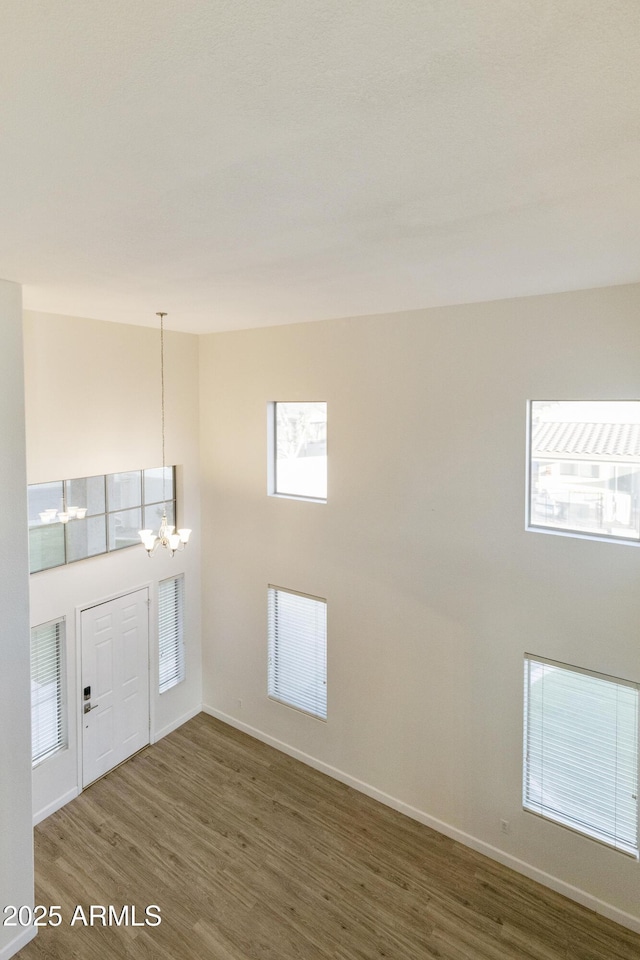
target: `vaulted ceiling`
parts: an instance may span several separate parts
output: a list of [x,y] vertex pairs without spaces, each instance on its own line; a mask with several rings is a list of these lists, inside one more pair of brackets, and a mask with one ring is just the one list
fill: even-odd
[[155,326],[155,310],[166,310],[171,328],[203,332],[415,308],[639,281],[640,271],[640,3],[632,0],[235,0],[22,0],[1,5],[0,34],[0,278],[22,282],[27,308]]

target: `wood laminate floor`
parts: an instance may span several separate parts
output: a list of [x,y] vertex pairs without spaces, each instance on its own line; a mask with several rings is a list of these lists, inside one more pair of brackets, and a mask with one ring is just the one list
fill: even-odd
[[[63,924],[45,929],[17,955],[22,960],[122,960],[371,960],[384,957],[399,960],[640,960],[640,937],[267,746],[203,714],[109,774],[36,828],[36,903],[61,905]],[[88,918],[90,905],[136,906],[136,922],[144,923],[146,906],[156,903],[162,909],[160,926],[70,926],[75,906],[82,905]]]

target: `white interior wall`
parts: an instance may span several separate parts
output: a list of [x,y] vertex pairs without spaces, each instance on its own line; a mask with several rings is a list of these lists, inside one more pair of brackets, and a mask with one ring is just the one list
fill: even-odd
[[[161,436],[159,331],[151,329],[97,321],[26,312],[24,319],[28,483],[34,483],[158,466],[162,463]],[[34,574],[30,578],[31,626],[65,616],[66,630],[69,747],[37,766],[33,776],[33,814],[36,822],[78,793],[80,772],[78,759],[80,694],[78,610],[141,586],[150,586],[151,737],[155,740],[201,709],[200,604],[200,537],[195,534],[187,549],[171,558],[165,550],[149,559],[141,545]],[[198,375],[198,340],[194,335],[165,333],[166,431],[166,462],[178,465],[178,513],[181,523],[199,529]],[[186,681],[159,696],[157,692],[157,654],[156,607],[158,580],[185,572]]]
[[[0,446],[4,468],[0,470],[0,497],[4,543],[4,548],[0,554],[0,613],[3,659],[3,666],[0,672],[0,777],[0,905],[33,905],[33,848],[30,811],[31,802],[28,560],[26,499],[25,440],[21,290],[17,284],[0,280],[0,327],[2,338],[0,357]],[[0,926],[0,960],[5,960],[35,934],[34,930]]]
[[[204,708],[354,784],[634,928],[640,929],[640,867],[637,861],[521,810],[523,663],[524,651],[639,681],[640,547],[525,532],[525,412],[527,399],[640,398],[640,286],[629,286],[523,299],[206,336],[201,343],[201,449],[203,476],[203,540],[217,545],[203,556]],[[328,599],[328,722],[322,723],[266,697],[266,590],[269,582]],[[328,406],[329,495],[327,505],[267,497],[266,407],[269,400],[327,400]],[[503,818],[511,827],[507,836],[500,831]]]

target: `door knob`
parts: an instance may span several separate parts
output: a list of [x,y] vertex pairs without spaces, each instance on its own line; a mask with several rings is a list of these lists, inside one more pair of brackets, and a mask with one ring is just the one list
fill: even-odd
[[92,705],[89,703],[85,703],[84,706],[84,714],[85,714],[89,713],[92,709]]

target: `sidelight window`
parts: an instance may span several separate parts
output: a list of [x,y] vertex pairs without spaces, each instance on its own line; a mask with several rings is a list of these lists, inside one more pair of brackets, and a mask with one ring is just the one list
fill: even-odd
[[67,746],[66,735],[64,683],[64,650],[65,622],[61,619],[34,627],[31,631],[31,703],[32,725],[32,762],[34,766]]
[[184,680],[185,674],[184,639],[184,574],[160,581],[158,589],[158,609],[159,625],[158,629],[159,645],[159,692],[162,693]]

